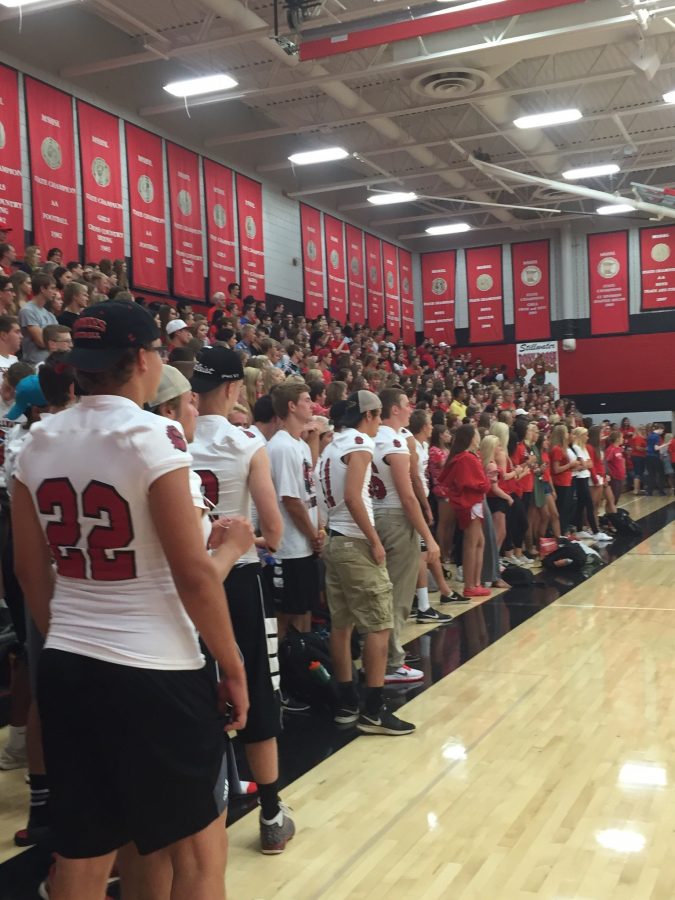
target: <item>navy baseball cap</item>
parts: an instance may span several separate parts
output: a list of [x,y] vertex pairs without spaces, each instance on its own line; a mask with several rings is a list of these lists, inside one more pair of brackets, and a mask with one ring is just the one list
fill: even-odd
[[73,348],[68,354],[66,361],[76,368],[86,372],[99,372],[104,371],[119,361],[127,350],[148,347],[160,337],[160,331],[150,313],[140,306],[123,301],[110,300],[86,308],[73,324]]
[[215,346],[210,348],[204,348],[198,353],[191,380],[192,390],[196,393],[206,393],[217,388],[224,383],[243,380],[244,376],[243,366],[239,355],[234,351],[222,346]]

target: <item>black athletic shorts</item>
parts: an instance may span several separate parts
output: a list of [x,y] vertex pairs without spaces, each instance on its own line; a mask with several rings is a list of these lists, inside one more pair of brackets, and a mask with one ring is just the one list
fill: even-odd
[[312,556],[278,561],[275,565],[266,566],[263,570],[277,613],[289,615],[303,615],[318,607],[320,584],[318,560],[316,556]]
[[500,497],[492,495],[488,495],[487,498],[488,507],[492,513],[507,513],[509,506],[508,501]]
[[277,628],[276,617],[261,576],[261,566],[257,563],[234,567],[225,582],[225,587],[235,638],[242,654],[246,673],[250,704],[246,726],[239,734],[244,743],[255,743],[278,737],[281,731],[281,713],[279,691],[279,674]]
[[38,698],[57,852],[67,858],[100,857],[132,841],[142,855],[151,853],[201,831],[219,817],[227,806],[228,786],[224,721],[218,710],[214,680],[205,667],[197,670],[155,670],[119,665],[63,651],[46,648],[40,656],[38,675]]

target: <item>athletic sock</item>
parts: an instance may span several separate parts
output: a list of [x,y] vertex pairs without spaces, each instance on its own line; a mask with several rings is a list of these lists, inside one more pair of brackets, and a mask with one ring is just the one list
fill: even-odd
[[428,594],[428,587],[422,587],[416,589],[416,596],[418,604],[418,608],[419,612],[424,612],[428,610],[430,606]]
[[367,715],[372,717],[377,716],[383,704],[383,687],[367,687],[366,691],[365,706],[365,712]]
[[30,828],[46,827],[50,824],[49,817],[49,788],[47,775],[29,773],[30,789],[30,804],[28,826]]
[[351,709],[358,707],[358,696],[352,680],[348,682],[342,682],[337,684],[338,693],[340,705],[346,708]]
[[269,823],[277,816],[280,810],[278,791],[278,779],[273,782],[268,784],[262,784],[258,783],[259,798],[261,809],[261,815],[263,820]]

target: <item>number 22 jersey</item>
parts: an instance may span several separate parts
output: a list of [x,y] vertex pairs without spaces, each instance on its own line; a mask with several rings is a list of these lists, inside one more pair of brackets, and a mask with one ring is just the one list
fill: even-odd
[[196,632],[180,600],[149,509],[149,488],[160,476],[184,468],[187,485],[191,460],[181,425],[143,410],[130,400],[116,395],[85,396],[78,405],[34,425],[18,458],[15,476],[31,493],[57,569],[48,637],[45,646],[118,664],[149,669],[199,669],[203,663]]

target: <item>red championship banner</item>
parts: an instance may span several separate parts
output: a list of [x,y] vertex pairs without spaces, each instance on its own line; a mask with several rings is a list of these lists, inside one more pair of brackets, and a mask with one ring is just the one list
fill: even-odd
[[412,282],[412,256],[409,251],[398,249],[399,280],[401,295],[401,309],[402,339],[406,345],[414,346],[416,337],[413,293]]
[[315,319],[324,314],[324,274],[323,249],[321,235],[321,213],[317,210],[304,204],[300,204],[301,237],[302,247],[304,308],[305,316],[309,319]]
[[199,183],[199,158],[197,154],[171,143],[167,143],[168,182],[169,190],[171,222],[173,291],[177,296],[204,301],[204,282],[205,272],[202,236],[203,232]]
[[70,96],[43,83],[27,77],[25,83],[30,155],[34,244],[40,246],[45,259],[48,249],[55,247],[62,249],[64,261],[79,259],[77,236],[77,201],[72,100]]
[[260,183],[237,173],[236,178],[237,204],[239,235],[240,283],[242,299],[251,295],[258,301],[265,302],[265,286],[264,249],[262,188]]
[[675,227],[658,227],[640,229],[642,310],[648,311],[675,307]]
[[329,316],[338,320],[341,324],[345,324],[347,316],[347,293],[345,253],[344,222],[324,214],[324,229],[326,253],[326,263],[328,286],[328,306]]
[[119,118],[78,100],[77,104],[83,203],[84,259],[98,261],[104,258],[124,259],[124,232],[119,125]]
[[161,139],[157,136],[127,123],[125,127],[131,224],[131,252],[132,282],[134,286],[152,291],[167,292],[166,226],[164,202],[163,155]]
[[629,275],[628,252],[628,231],[588,235],[588,258],[591,334],[596,335],[622,333],[629,332]]
[[391,333],[394,340],[398,340],[401,335],[401,304],[398,265],[397,248],[386,242],[382,242],[383,269],[385,300],[386,327]]
[[456,342],[455,327],[455,293],[456,271],[456,251],[450,250],[431,253],[426,253],[421,255],[424,337],[439,343],[443,342],[453,346]]
[[365,246],[367,285],[368,324],[372,328],[378,328],[383,325],[385,320],[382,266],[382,252],[380,239],[365,233]]
[[468,249],[466,253],[470,338],[471,343],[501,342],[504,338],[503,315],[503,295],[502,250],[501,245]]
[[550,242],[546,240],[512,244],[512,256],[515,334],[517,342],[528,342],[550,338]]
[[19,257],[24,255],[24,238],[23,205],[20,140],[20,124],[18,82],[18,75],[16,71],[0,65],[0,229],[12,230],[7,239],[14,247]]
[[365,324],[366,316],[365,261],[363,243],[363,231],[350,225],[345,225],[345,232],[347,259],[349,310],[350,324]]
[[233,176],[232,170],[207,159],[203,160],[208,249],[210,294],[221,292],[227,294],[227,285],[236,282],[236,253]]

